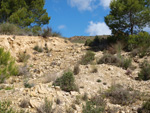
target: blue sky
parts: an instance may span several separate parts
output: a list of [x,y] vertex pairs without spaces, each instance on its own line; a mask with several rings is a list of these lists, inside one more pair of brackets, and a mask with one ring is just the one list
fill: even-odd
[[[110,35],[111,33],[111,32],[104,22],[104,17],[109,14],[110,8],[109,10],[109,5],[111,0],[46,0],[45,7],[46,8],[48,13],[51,18],[50,22],[48,26],[53,28],[52,29],[55,31],[56,31],[60,32],[64,37],[81,36],[86,36],[105,35]],[[149,31],[149,28],[145,28],[148,29]]]

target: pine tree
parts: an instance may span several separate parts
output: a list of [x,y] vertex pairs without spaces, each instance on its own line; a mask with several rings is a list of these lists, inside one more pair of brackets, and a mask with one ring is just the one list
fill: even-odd
[[49,23],[50,17],[49,18],[48,14],[44,8],[45,2],[45,0],[0,0],[0,23],[4,23],[7,22],[11,23],[16,24],[20,27],[22,28],[27,27],[27,26],[32,28],[35,27],[37,28]]
[[148,0],[112,0],[112,2],[110,4],[110,10],[111,8],[110,14],[105,17],[105,21],[106,23],[112,31],[113,34],[121,33],[130,34],[135,34],[143,29],[145,26],[150,24],[150,1]]

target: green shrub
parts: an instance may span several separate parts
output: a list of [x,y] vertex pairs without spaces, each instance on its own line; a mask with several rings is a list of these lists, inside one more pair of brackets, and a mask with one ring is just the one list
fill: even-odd
[[85,65],[86,65],[92,62],[95,58],[94,57],[95,55],[96,54],[91,51],[87,51],[86,53],[82,58],[80,62],[80,64]]
[[90,39],[88,39],[86,40],[84,45],[87,46],[91,46],[93,41]]
[[104,55],[98,62],[98,64],[104,64],[102,63],[107,64],[113,65],[124,68],[125,69],[129,68],[131,65],[131,59],[129,58],[124,58],[123,56],[119,55],[116,56],[111,54],[104,54]]
[[10,107],[11,103],[10,101],[9,101],[3,101],[5,102],[0,102],[0,113],[17,113]]
[[103,113],[105,109],[106,103],[103,98],[104,97],[101,97],[100,95],[98,96],[93,97],[91,100],[86,101],[86,105],[84,107],[83,105],[83,109],[82,112],[85,113]]
[[30,88],[34,86],[35,85],[27,82],[29,81],[24,81],[24,87],[26,88]]
[[133,90],[134,91],[131,91],[127,88],[121,87],[123,86],[116,84],[118,85],[112,85],[109,90],[105,92],[105,96],[110,99],[111,103],[116,104],[124,105],[133,104],[131,103],[135,102],[136,98],[138,98],[138,93]]
[[53,113],[53,111],[52,107],[53,103],[46,98],[45,97],[44,103],[41,107],[40,105],[40,108],[37,109],[37,112],[40,113]]
[[61,33],[59,32],[52,32],[52,35],[50,36],[55,37],[61,37]]
[[138,109],[138,113],[150,113],[150,100],[149,100],[145,102],[144,102],[141,108]]
[[19,28],[14,24],[7,23],[4,23],[0,24],[0,34],[4,34],[7,35],[16,34],[18,32]]
[[145,80],[150,80],[150,65],[148,61],[144,61],[142,64],[141,70],[138,74],[139,79],[143,80],[147,81]]
[[136,35],[130,35],[128,39],[128,50],[132,50],[136,48],[143,48],[148,49],[146,48],[150,47],[150,37],[149,33],[145,32],[141,32]]
[[18,69],[16,65],[15,64],[15,60],[13,59],[8,51],[5,52],[3,48],[0,48],[0,84],[2,82],[7,78],[13,75],[18,75]]
[[123,58],[122,61],[121,68],[122,66],[125,70],[126,69],[131,66],[131,59],[129,58]]
[[75,84],[75,80],[72,72],[68,71],[69,72],[65,72],[62,77],[56,79],[56,81],[54,83],[55,86],[60,86],[61,89],[68,92],[72,91],[77,90],[77,86]]
[[43,48],[38,46],[37,44],[33,49],[38,52],[43,52]]

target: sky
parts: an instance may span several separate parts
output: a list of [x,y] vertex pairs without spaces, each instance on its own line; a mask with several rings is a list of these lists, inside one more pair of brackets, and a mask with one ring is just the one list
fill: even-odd
[[[47,9],[48,14],[51,18],[50,22],[47,26],[52,28],[54,31],[59,32],[61,33],[63,37],[83,36],[87,36],[104,35],[110,35],[111,33],[111,31],[105,23],[104,21],[104,17],[108,15],[110,10],[109,7],[110,1],[112,0],[46,0],[44,9]],[[146,30],[150,30],[147,26]]]

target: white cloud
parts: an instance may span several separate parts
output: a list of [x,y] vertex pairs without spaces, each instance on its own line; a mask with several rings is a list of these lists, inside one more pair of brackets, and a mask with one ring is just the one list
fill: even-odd
[[96,0],[68,0],[69,5],[71,5],[71,7],[77,7],[78,9],[78,10],[82,11],[89,10],[89,11],[95,8],[95,5],[94,4]]
[[98,35],[110,35],[111,33],[111,31],[108,27],[104,22],[99,22],[95,23],[92,21],[90,21],[90,25],[89,23],[87,30],[85,31],[90,34],[89,35],[93,36]]
[[58,26],[58,29],[65,29],[67,27],[65,25],[62,25]]
[[146,26],[143,30],[150,33],[150,27]]
[[111,0],[100,0],[100,6],[101,4],[104,8],[108,8],[110,4]]
[[108,8],[111,1],[112,0],[67,0],[69,5],[72,7],[76,7],[79,11],[83,11],[87,10],[90,11],[97,8],[99,6],[103,6],[104,8]]

